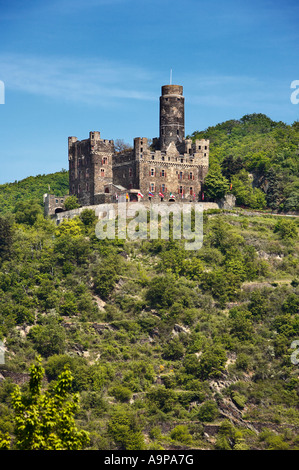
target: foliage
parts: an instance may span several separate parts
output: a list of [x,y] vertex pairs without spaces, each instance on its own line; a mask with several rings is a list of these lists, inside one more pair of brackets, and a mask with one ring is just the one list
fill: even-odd
[[37,358],[36,364],[32,365],[30,369],[30,381],[28,394],[22,394],[18,386],[13,394],[12,402],[15,413],[15,425],[16,447],[21,450],[78,450],[84,448],[88,443],[88,433],[77,429],[74,420],[74,415],[78,408],[78,396],[74,395],[70,398],[67,391],[71,388],[72,376],[67,368],[59,377],[52,391],[42,392],[42,379],[45,371],[41,365],[41,358]]
[[207,196],[209,200],[214,201],[223,198],[229,189],[229,183],[227,179],[222,175],[220,166],[218,165],[211,166],[205,179],[204,184],[205,197]]
[[36,200],[41,207],[43,203],[43,195],[46,193],[50,193],[59,196],[63,196],[68,193],[69,181],[68,173],[65,169],[58,172],[45,175],[38,175],[34,177],[29,177],[20,181],[16,181],[12,183],[7,183],[0,185],[0,212],[3,213],[12,212],[15,207],[17,202],[20,201]]
[[65,199],[64,204],[66,210],[70,210],[75,209],[80,207],[77,197],[74,195],[70,195],[72,196],[69,196]]
[[30,225],[32,226],[38,219],[43,214],[42,209],[38,201],[31,200],[25,201],[18,201],[14,209],[15,218],[16,222]]
[[260,192],[255,191],[255,197],[250,197],[246,202],[245,197],[245,189],[239,180],[238,173],[244,170],[252,174],[258,188],[265,193],[267,206],[272,209],[286,211],[299,211],[299,169],[298,152],[299,130],[297,122],[292,125],[288,125],[280,121],[276,122],[260,112],[246,115],[239,119],[229,120],[207,128],[203,131],[194,131],[190,137],[194,139],[210,139],[210,161],[212,165],[216,164],[221,166],[223,176],[230,181],[234,181],[232,190],[237,193],[238,199],[242,200],[241,204],[255,208],[261,208],[264,203],[264,198]]
[[[299,336],[298,308],[299,286],[297,220],[292,216],[258,215],[239,210],[232,212],[204,212],[203,245],[199,251],[185,250],[183,242],[176,240],[99,240],[94,233],[95,221],[91,212],[85,212],[56,226],[55,222],[39,214],[32,224],[8,214],[0,217],[1,255],[0,286],[0,339],[5,343],[5,364],[1,366],[0,401],[0,446],[16,449],[19,433],[12,425],[14,413],[11,394],[15,382],[19,382],[23,405],[33,405],[30,383],[30,366],[37,352],[42,356],[46,373],[38,397],[43,397],[44,403],[53,398],[61,375],[68,370],[72,377],[72,393],[79,395],[81,405],[72,416],[79,428],[90,432],[90,449],[169,448],[173,446],[229,450],[266,449],[270,446],[294,448],[298,446],[294,429],[299,426],[297,366],[291,362],[291,355],[297,352],[291,345]],[[266,430],[271,430],[274,422],[279,439],[251,433],[243,427],[244,419],[248,424],[261,422]],[[213,441],[206,438],[203,423],[220,424],[218,434]],[[223,416],[234,416],[234,426],[229,426]],[[71,393],[64,403],[73,403]],[[269,122],[264,121],[265,136],[267,132]],[[249,120],[242,125],[257,125]]]
[[108,432],[111,436],[115,442],[121,449],[128,450],[141,450],[145,449],[145,444],[143,435],[140,430],[135,416],[133,414],[129,414],[121,410],[115,412],[111,418],[108,424]]
[[179,425],[172,429],[172,430],[170,434],[171,439],[187,445],[191,445],[192,443],[192,437],[189,432],[188,427],[185,425]]

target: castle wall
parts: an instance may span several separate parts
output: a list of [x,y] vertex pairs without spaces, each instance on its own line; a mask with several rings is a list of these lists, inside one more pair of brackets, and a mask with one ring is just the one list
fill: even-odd
[[64,196],[62,197],[48,194],[44,194],[43,200],[44,204],[44,214],[47,218],[47,216],[51,216],[57,213],[61,212],[65,210],[65,208],[64,204],[65,200],[68,196]]
[[69,150],[70,194],[76,195],[80,204],[84,205],[93,204],[95,195],[104,192],[104,185],[113,181],[112,163],[112,156],[114,153],[114,144],[112,140],[106,140],[100,139],[100,132],[90,132],[89,139],[79,141],[74,137],[69,137]]

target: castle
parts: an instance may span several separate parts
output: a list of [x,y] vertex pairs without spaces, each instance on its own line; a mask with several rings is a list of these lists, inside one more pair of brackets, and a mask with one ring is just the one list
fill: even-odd
[[[202,186],[209,167],[209,140],[193,140],[185,138],[185,99],[183,95],[183,87],[179,85],[164,85],[161,90],[160,103],[160,114],[159,137],[153,139],[150,143],[146,137],[135,137],[134,142],[134,148],[116,152],[114,140],[102,139],[98,131],[89,132],[89,138],[80,141],[74,136],[68,138],[69,180],[69,194],[77,196],[78,201],[81,206],[89,206],[121,200],[138,201],[142,200],[165,201],[197,201],[202,199]],[[45,204],[46,212],[50,215],[63,210],[64,198],[58,198],[53,195],[45,195]]]

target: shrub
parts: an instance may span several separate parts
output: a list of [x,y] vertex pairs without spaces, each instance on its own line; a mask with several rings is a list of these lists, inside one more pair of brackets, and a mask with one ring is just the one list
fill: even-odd
[[132,414],[122,410],[120,410],[115,412],[111,418],[108,423],[108,433],[112,438],[119,448],[125,450],[144,450],[146,446],[145,445],[144,438],[142,432],[141,432],[137,423],[136,417]]
[[171,431],[170,435],[171,439],[182,443],[187,445],[191,445],[192,443],[192,437],[189,432],[188,427],[185,425],[178,425]]
[[123,402],[127,402],[131,399],[132,395],[132,394],[131,390],[127,387],[121,385],[117,385],[110,390],[110,392],[114,398],[118,401]]
[[198,414],[198,419],[203,422],[211,422],[215,420],[219,414],[219,412],[216,403],[213,401],[205,401],[200,407]]

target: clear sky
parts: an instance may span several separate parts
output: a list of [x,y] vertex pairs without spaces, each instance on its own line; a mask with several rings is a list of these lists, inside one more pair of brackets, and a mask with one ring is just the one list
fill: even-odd
[[183,85],[185,100],[185,123],[186,135],[230,119],[237,119],[248,113],[264,113],[274,120],[292,123],[298,119],[299,106],[291,103],[291,82],[299,79],[299,4],[297,0],[45,0],[0,0],[0,80],[5,84],[5,104],[0,104],[0,183],[16,181],[32,175],[51,173],[68,167],[67,138],[73,134],[81,140],[88,137],[89,131],[99,130],[103,139],[123,139],[131,145],[135,136],[154,138],[159,135],[159,98],[162,85],[169,83],[172,68],[172,83]]

